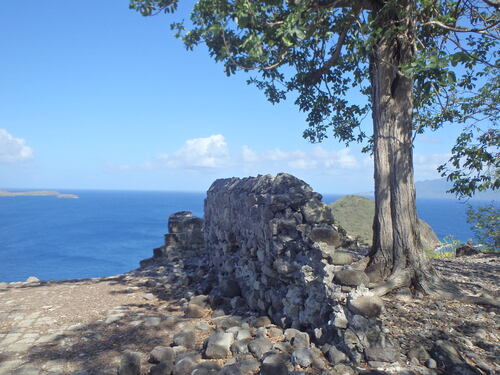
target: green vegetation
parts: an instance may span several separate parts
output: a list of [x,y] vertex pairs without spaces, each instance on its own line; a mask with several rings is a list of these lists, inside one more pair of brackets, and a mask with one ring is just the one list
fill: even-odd
[[[346,230],[349,235],[357,240],[361,243],[370,246],[372,245],[373,233],[372,225],[375,212],[375,201],[365,197],[354,195],[349,195],[340,198],[329,205],[333,210],[335,221]],[[423,220],[419,219],[419,230],[423,248],[431,251],[441,244],[431,227]]]
[[500,251],[500,210],[493,201],[491,203],[474,208],[469,203],[466,211],[468,224],[471,224],[471,228],[474,234],[476,241],[484,246],[480,251]]
[[427,255],[430,259],[448,259],[456,257],[455,249],[460,245],[460,241],[455,239],[451,234],[443,238],[442,245],[445,250],[437,252],[430,248],[424,248]]

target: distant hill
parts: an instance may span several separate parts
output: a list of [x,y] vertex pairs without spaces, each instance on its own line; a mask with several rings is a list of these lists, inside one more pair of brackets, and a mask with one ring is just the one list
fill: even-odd
[[[434,180],[430,180],[420,181],[415,183],[416,187],[417,197],[420,198],[429,198],[452,199],[457,199],[454,194],[446,193],[447,190],[451,189],[452,183],[447,181],[444,179],[436,179]],[[484,192],[478,192],[474,195],[472,199],[477,200],[500,200],[500,191],[486,191]]]
[[[348,195],[337,200],[329,205],[333,211],[335,220],[339,225],[345,229],[350,236],[356,238],[364,244],[371,245],[373,233],[372,228],[373,219],[375,212],[375,204],[374,200],[360,196],[354,195]],[[433,249],[441,244],[439,240],[429,225],[419,218],[421,238],[424,248],[429,249]]]

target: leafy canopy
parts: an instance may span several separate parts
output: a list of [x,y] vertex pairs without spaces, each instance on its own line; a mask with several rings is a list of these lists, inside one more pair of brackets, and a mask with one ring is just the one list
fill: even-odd
[[[256,76],[248,81],[263,91],[270,102],[277,103],[292,93],[300,110],[306,112],[308,126],[303,135],[312,142],[319,142],[330,134],[346,143],[368,141],[368,151],[372,143],[370,135],[362,126],[362,121],[370,112],[371,89],[369,69],[372,46],[383,38],[410,32],[413,37],[415,56],[407,65],[398,67],[398,73],[412,78],[414,107],[413,124],[415,135],[447,125],[460,126],[462,130],[448,162],[439,167],[439,171],[455,184],[451,191],[461,196],[470,196],[477,190],[500,188],[500,178],[496,171],[500,169],[499,143],[500,61],[498,52],[500,13],[498,0],[423,0],[419,1],[377,0],[200,0],[194,5],[188,25],[177,22],[170,25],[189,50],[204,42],[214,60],[223,63],[225,73],[229,76],[239,71],[255,71]],[[130,0],[130,7],[145,16],[175,12],[179,0]],[[377,21],[388,12],[395,12],[412,20],[413,30],[405,29],[407,23],[396,23],[385,29]],[[357,91],[367,96],[367,102],[355,103],[349,99]]]

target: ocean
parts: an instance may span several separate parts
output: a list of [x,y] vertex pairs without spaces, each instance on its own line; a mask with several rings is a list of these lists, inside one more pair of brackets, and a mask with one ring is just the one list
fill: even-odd
[[[30,276],[35,276],[42,280],[57,280],[115,275],[137,268],[140,260],[152,256],[152,249],[163,244],[163,236],[167,231],[167,220],[170,214],[183,210],[189,211],[198,216],[202,216],[205,193],[134,191],[86,191],[67,191],[78,195],[80,199],[60,199],[53,197],[0,197],[0,281],[21,281]],[[466,221],[465,204],[451,199],[417,199],[418,215],[430,224],[439,238],[451,235],[456,239],[464,242],[473,235]],[[342,196],[325,194],[322,201],[330,203]]]

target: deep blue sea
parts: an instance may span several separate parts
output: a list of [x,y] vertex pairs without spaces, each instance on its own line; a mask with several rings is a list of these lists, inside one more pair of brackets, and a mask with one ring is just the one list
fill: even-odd
[[[19,281],[33,275],[42,280],[55,280],[115,275],[138,267],[139,261],[152,255],[152,249],[163,244],[163,236],[167,231],[167,219],[170,214],[183,210],[192,211],[195,215],[202,216],[205,193],[168,192],[106,191],[70,191],[80,199],[60,199],[53,197],[0,197],[0,281]],[[462,242],[473,236],[465,219],[465,204],[453,200],[421,199],[417,201],[419,216],[430,224],[440,239],[450,234]],[[324,195],[323,201],[329,203],[340,197],[339,195]]]

